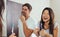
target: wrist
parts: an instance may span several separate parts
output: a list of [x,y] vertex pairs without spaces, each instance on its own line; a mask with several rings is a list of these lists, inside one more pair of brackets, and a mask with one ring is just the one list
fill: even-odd
[[44,35],[47,37],[52,37],[52,35],[47,33]]
[[26,23],[26,21],[22,21],[22,23]]

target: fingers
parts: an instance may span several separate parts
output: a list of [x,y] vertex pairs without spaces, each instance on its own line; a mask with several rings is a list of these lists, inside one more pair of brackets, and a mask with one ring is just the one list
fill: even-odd
[[22,14],[20,18],[22,22],[25,21],[25,18]]
[[43,29],[38,33],[42,36],[45,36],[45,30]]
[[39,32],[39,28],[35,28],[34,33],[34,34],[39,35],[38,32]]
[[15,33],[12,33],[12,35],[15,35]]
[[16,33],[12,33],[9,37],[16,37],[15,34]]

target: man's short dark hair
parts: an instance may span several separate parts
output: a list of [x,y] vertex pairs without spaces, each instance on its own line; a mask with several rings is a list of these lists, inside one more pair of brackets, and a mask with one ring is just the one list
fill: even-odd
[[22,5],[22,7],[25,6],[27,6],[30,11],[32,10],[32,6],[28,3],[26,3]]

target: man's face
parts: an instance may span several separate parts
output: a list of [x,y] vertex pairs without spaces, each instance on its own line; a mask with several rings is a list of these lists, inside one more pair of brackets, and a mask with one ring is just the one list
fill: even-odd
[[25,17],[29,16],[30,12],[27,6],[23,6],[22,9],[22,15],[26,16]]

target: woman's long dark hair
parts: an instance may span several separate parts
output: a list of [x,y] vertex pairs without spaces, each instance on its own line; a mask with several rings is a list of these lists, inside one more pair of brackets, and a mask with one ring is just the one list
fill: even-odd
[[42,16],[45,10],[48,10],[49,12],[50,19],[49,22],[49,33],[53,35],[54,23],[54,13],[52,9],[48,7],[44,8],[44,10],[42,12],[41,19],[40,23],[42,23],[42,27],[44,30],[44,22],[42,18]]
[[2,11],[3,11],[5,7],[4,6],[4,0],[0,0],[0,37],[1,37],[2,33],[2,19],[1,21],[2,17]]

